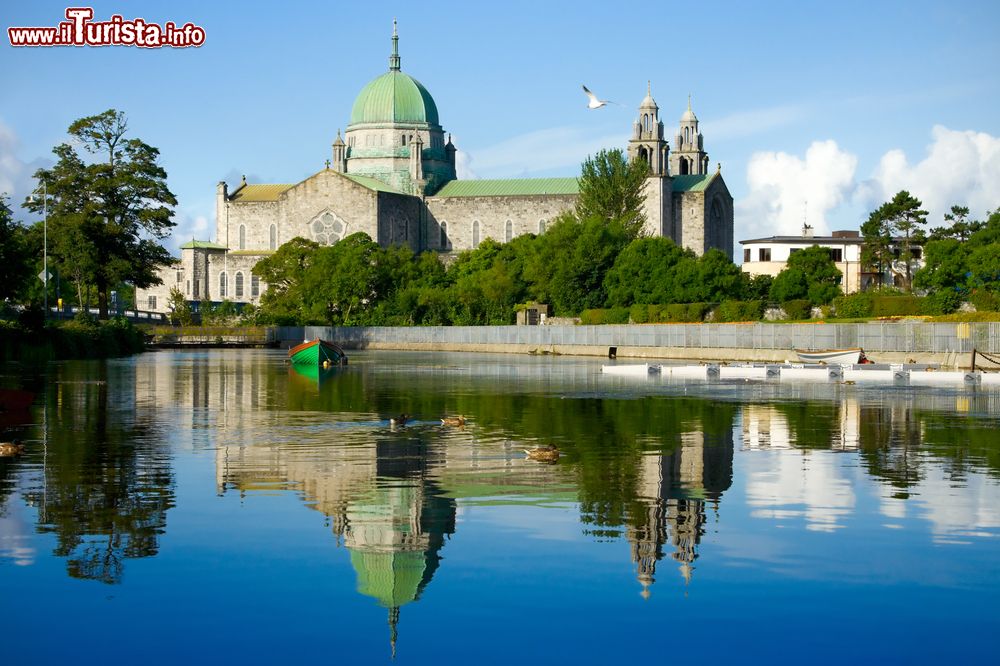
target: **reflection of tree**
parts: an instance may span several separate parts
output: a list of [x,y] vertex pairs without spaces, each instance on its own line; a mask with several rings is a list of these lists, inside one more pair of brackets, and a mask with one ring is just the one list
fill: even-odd
[[911,405],[899,403],[893,407],[861,407],[860,414],[859,447],[861,460],[868,473],[876,478],[885,480],[898,491],[895,497],[903,499],[909,496],[907,491],[923,479],[920,461],[921,426],[915,416]]
[[[121,581],[126,559],[153,556],[158,552],[158,537],[165,529],[167,512],[173,505],[172,473],[168,458],[156,448],[147,426],[134,420],[133,384],[124,373],[108,380],[105,363],[95,363],[86,369],[89,377],[100,376],[96,383],[56,383],[46,397],[48,422],[47,455],[42,488],[27,493],[30,501],[39,507],[39,532],[55,534],[57,542],[54,554],[66,558],[70,576],[116,583]],[[114,395],[109,396],[109,383],[115,386]]]

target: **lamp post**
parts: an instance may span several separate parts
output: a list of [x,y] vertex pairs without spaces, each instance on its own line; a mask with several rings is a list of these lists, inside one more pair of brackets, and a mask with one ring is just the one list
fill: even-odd
[[[47,184],[43,179],[42,183],[43,195],[43,266],[42,277],[44,293],[44,304],[45,320],[49,317],[48,302],[48,289],[47,284],[48,280],[47,261]],[[33,192],[37,194],[37,189]]]

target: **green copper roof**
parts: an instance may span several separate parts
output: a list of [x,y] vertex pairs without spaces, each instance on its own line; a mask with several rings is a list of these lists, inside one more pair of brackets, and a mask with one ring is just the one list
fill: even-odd
[[422,123],[439,125],[439,117],[435,102],[425,87],[412,77],[397,70],[391,70],[368,83],[359,94],[352,108],[349,129],[352,125],[374,123]]
[[452,180],[436,193],[435,197],[471,197],[561,195],[575,195],[579,193],[579,186],[576,178],[541,178],[533,179]]
[[714,173],[710,175],[676,175],[672,177],[672,190],[675,192],[683,192],[702,191],[706,190],[711,181],[717,174]]
[[363,551],[351,549],[351,563],[356,572],[358,591],[377,600],[381,605],[388,608],[399,607],[416,599],[420,592],[426,566],[426,555],[421,551]]
[[202,249],[227,250],[226,246],[208,241],[203,241],[193,240],[180,246],[181,249]]
[[386,192],[398,194],[403,194],[403,193],[387,184],[375,178],[357,174],[344,174],[347,178],[360,185],[369,189],[381,192]]

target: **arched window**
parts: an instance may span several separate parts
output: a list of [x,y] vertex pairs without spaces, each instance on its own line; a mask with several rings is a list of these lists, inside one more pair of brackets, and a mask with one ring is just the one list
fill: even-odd
[[538,222],[538,234],[540,235],[546,232],[546,220],[541,218]]
[[440,224],[440,237],[439,244],[440,248],[444,249],[448,249],[449,245],[449,240],[447,232],[447,222],[443,220]]
[[402,136],[401,134],[401,145],[405,147],[407,143],[407,137],[404,133]]
[[680,175],[686,175],[689,173],[688,166],[688,161],[682,157],[679,161],[679,165]]
[[256,275],[251,275],[251,297],[254,298],[258,297],[260,293],[260,278]]
[[505,242],[511,242],[513,235],[513,229],[511,220],[507,220],[505,224]]
[[242,272],[237,272],[235,276],[235,298],[239,299],[243,298],[244,292],[244,276]]
[[246,250],[246,228],[244,224],[240,224],[239,229],[239,250]]
[[225,299],[227,296],[227,275],[225,271],[219,273],[219,294],[220,298]]
[[271,224],[269,231],[269,250],[277,250],[277,230],[275,224]]
[[480,240],[480,224],[478,220],[473,222],[472,229],[472,247],[475,248],[479,246]]
[[685,144],[689,144],[691,139],[690,138],[690,128],[685,126],[684,131],[684,140]]

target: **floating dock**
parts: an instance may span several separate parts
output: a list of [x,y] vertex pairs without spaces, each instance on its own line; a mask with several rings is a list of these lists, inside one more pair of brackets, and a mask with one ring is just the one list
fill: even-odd
[[697,365],[616,364],[602,366],[602,373],[616,376],[647,377],[651,375],[685,379],[846,383],[869,384],[887,384],[899,386],[954,386],[958,385],[1000,387],[1000,373],[973,371],[943,371],[930,364],[864,364],[842,365],[807,364],[729,364],[708,363]]

